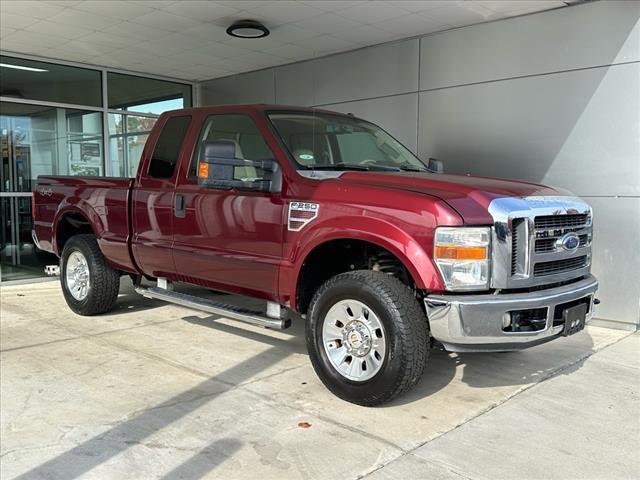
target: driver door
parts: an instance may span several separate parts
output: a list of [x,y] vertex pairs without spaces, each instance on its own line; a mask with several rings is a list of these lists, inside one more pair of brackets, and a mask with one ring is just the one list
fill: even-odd
[[[204,121],[188,172],[177,181],[175,193],[174,218],[173,253],[179,279],[213,289],[255,296],[271,300],[276,299],[279,267],[282,255],[283,215],[284,203],[279,193],[206,187],[197,185],[197,169],[203,143],[212,140],[228,140],[235,145],[236,158],[252,160],[275,159],[274,155],[267,145],[252,117],[247,114],[211,114]],[[235,167],[233,179],[242,180],[257,179],[268,173],[257,167]]]

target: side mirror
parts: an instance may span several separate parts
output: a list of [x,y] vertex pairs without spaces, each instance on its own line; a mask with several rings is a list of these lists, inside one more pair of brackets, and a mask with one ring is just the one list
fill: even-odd
[[[205,141],[198,166],[198,185],[214,188],[252,190],[257,191],[272,192],[279,182],[273,182],[279,167],[276,161],[271,159],[261,160],[248,160],[236,158],[236,142],[226,140]],[[239,167],[258,169],[265,173],[258,178],[248,178],[240,179],[236,177],[236,169]]]
[[444,163],[440,160],[433,158],[429,158],[428,161],[427,167],[431,172],[436,173],[444,173]]

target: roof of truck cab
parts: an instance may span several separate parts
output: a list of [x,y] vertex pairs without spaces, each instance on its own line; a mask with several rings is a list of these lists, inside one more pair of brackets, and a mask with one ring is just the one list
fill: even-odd
[[199,112],[219,112],[248,111],[254,111],[258,112],[273,111],[279,110],[283,111],[306,112],[315,112],[338,115],[345,116],[353,116],[344,113],[316,108],[290,105],[270,104],[227,104],[229,105],[208,106],[187,108],[165,112],[168,114],[174,115],[182,113]]

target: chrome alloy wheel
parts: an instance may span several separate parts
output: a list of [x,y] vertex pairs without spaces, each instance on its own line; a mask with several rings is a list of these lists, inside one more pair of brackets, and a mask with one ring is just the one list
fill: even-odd
[[90,285],[90,274],[87,261],[84,255],[78,251],[73,251],[69,256],[66,263],[66,269],[65,273],[67,288],[75,300],[82,301],[87,297]]
[[387,340],[384,327],[375,313],[366,305],[358,300],[346,299],[338,302],[331,307],[324,318],[322,329],[322,342],[329,361],[336,371],[349,380],[361,382],[371,379],[382,367],[385,357]]

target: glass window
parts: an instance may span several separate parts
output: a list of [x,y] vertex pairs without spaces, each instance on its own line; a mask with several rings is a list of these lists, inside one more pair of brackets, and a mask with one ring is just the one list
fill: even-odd
[[7,281],[39,277],[43,276],[45,265],[57,265],[60,261],[53,255],[37,249],[32,241],[31,234],[32,226],[31,197],[0,197],[0,217],[2,221],[0,227],[0,273],[2,281]]
[[36,100],[98,107],[102,106],[101,71],[5,56],[0,56],[0,95],[6,97],[13,97],[21,99]]
[[158,119],[154,117],[148,117],[133,115],[109,114],[109,138],[110,146],[109,151],[110,171],[110,175],[114,176],[129,177],[135,177],[145,143],[153,126]]
[[0,172],[1,191],[10,192],[29,192],[34,188],[38,175],[103,175],[102,128],[102,113],[74,109],[58,108],[3,102],[0,105],[0,141],[2,161]]
[[108,104],[110,109],[128,110],[143,113],[160,114],[169,110],[191,107],[191,86],[178,83],[110,72],[107,75]]
[[353,117],[312,112],[308,113],[302,112],[287,113],[281,112],[269,113],[269,118],[289,150],[299,169],[352,170],[390,170],[427,171],[427,167],[405,147],[379,127],[373,124]]
[[191,121],[191,116],[179,116],[169,118],[163,127],[154,150],[150,163],[148,171],[149,176],[157,178],[168,178],[172,177],[185,136]]
[[[240,114],[221,114],[219,115],[212,115],[207,118],[201,131],[199,142],[190,166],[189,176],[195,179],[203,146],[206,141],[225,140],[233,142],[235,146],[235,158],[250,160],[260,160],[273,159],[274,155],[266,144],[262,135],[254,122],[249,116]],[[234,167],[234,179],[248,181],[268,178],[271,173],[260,168],[249,166]]]
[[55,257],[37,249],[31,239],[31,199],[29,194],[35,186],[38,175],[103,175],[102,132],[102,114],[97,112],[2,102],[0,106],[0,191],[10,193],[0,199],[0,258],[2,281],[42,276],[45,265],[55,265],[58,261]]

